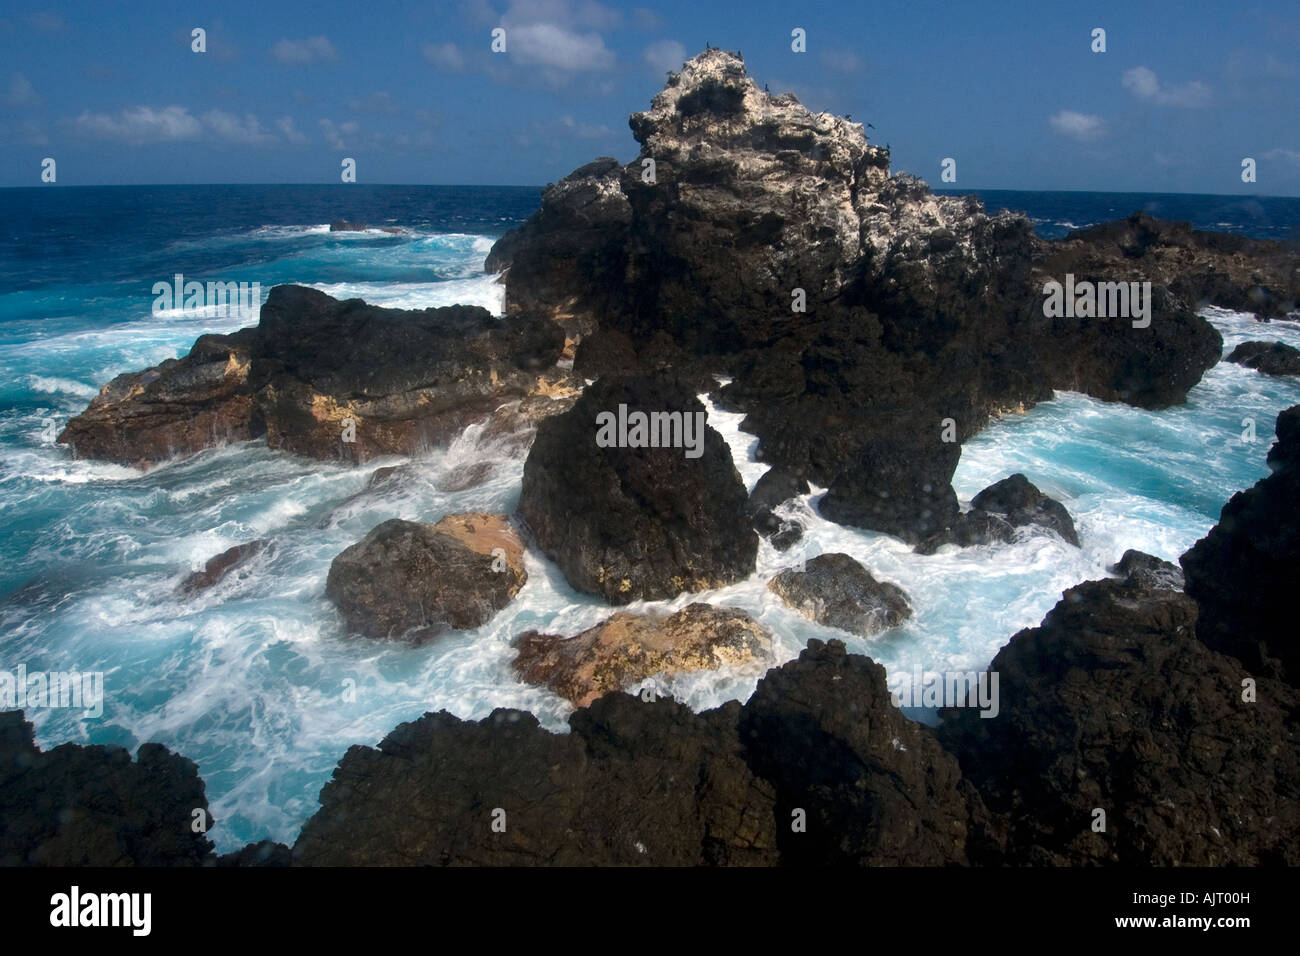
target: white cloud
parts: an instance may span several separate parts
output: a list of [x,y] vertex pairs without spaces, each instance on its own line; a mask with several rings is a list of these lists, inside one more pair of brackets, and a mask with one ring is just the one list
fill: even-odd
[[275,131],[266,129],[255,115],[248,113],[241,116],[222,110],[210,110],[195,118],[186,107],[174,105],[162,108],[143,106],[129,107],[114,113],[84,111],[72,121],[72,128],[78,133],[92,138],[114,140],[133,145],[187,141],[205,139],[247,146],[269,146],[284,142],[294,145],[301,145],[306,139],[294,126],[291,117],[284,117],[275,122]]
[[1262,158],[1272,161],[1277,160],[1287,162],[1293,165],[1300,166],[1300,151],[1280,148],[1274,148],[1262,154]]
[[296,65],[302,65],[337,60],[337,52],[328,38],[324,36],[316,36],[301,40],[280,39],[272,48],[272,55],[281,63]]
[[22,73],[14,73],[11,78],[6,95],[5,100],[9,105],[19,107],[34,106],[42,100],[36,93],[31,84]]
[[348,108],[354,112],[371,115],[383,115],[392,116],[400,113],[399,107],[394,103],[390,94],[385,91],[377,91],[364,98],[350,98],[347,103]]
[[521,63],[572,72],[610,69],[615,60],[614,54],[605,45],[602,37],[596,32],[577,33],[551,23],[538,23],[509,28],[507,40],[509,53]]
[[504,24],[528,24],[551,23],[568,29],[604,31],[616,29],[623,19],[618,11],[593,0],[512,0],[500,21]]
[[40,146],[49,145],[50,140],[42,128],[31,122],[24,122],[20,128],[22,140],[27,144]]
[[338,150],[344,150],[348,148],[347,143],[349,138],[356,137],[359,132],[359,125],[354,121],[346,121],[337,125],[331,120],[322,118],[319,122],[320,127],[327,143],[332,148]]
[[643,7],[639,7],[633,9],[633,16],[636,27],[640,30],[647,31],[658,30],[663,24],[663,20],[661,16],[654,11]]
[[1139,99],[1160,105],[1195,108],[1207,105],[1211,96],[1211,90],[1205,83],[1193,81],[1180,86],[1165,86],[1161,84],[1155,72],[1144,66],[1138,66],[1126,71],[1122,76],[1122,85]]
[[859,73],[864,69],[864,65],[860,58],[851,51],[843,50],[829,50],[822,53],[820,58],[823,66],[829,70],[844,74],[854,74]]
[[377,153],[404,153],[417,150],[424,152],[438,148],[438,143],[429,128],[413,132],[364,132],[356,121],[347,121],[338,123],[324,117],[318,122],[327,144],[331,149],[351,152],[360,150]]
[[201,120],[209,132],[224,141],[244,145],[268,145],[277,141],[277,136],[263,129],[258,119],[253,114],[246,114],[242,117],[220,110],[213,110],[203,114]]
[[1089,141],[1098,139],[1105,135],[1105,123],[1100,117],[1071,110],[1061,110],[1049,117],[1049,123],[1054,130],[1063,135],[1082,141]]
[[426,60],[444,72],[459,72],[465,67],[464,55],[456,44],[448,42],[440,44],[425,43],[422,47],[422,54]]
[[203,125],[183,107],[174,105],[159,109],[143,106],[126,108],[116,114],[84,112],[73,121],[74,130],[82,134],[96,138],[113,139],[135,144],[192,140],[201,134]]
[[652,68],[661,73],[669,70],[676,71],[680,70],[686,57],[685,47],[681,43],[671,40],[660,40],[648,45],[643,52],[643,60]]
[[285,141],[291,145],[304,145],[307,141],[307,137],[297,129],[293,118],[288,116],[283,116],[276,121],[276,128]]
[[602,139],[615,135],[615,131],[603,124],[594,125],[577,122],[569,114],[560,118],[559,123],[561,128],[569,134],[584,139]]

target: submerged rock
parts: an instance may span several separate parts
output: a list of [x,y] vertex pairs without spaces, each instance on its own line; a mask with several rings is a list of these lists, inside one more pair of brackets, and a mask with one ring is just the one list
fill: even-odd
[[1240,344],[1226,357],[1226,361],[1243,365],[1266,374],[1277,376],[1288,375],[1300,375],[1300,350],[1279,341],[1270,342],[1252,341]]
[[650,676],[742,666],[768,657],[772,648],[769,634],[743,610],[694,603],[676,613],[664,617],[641,614],[618,613],[598,625],[569,638],[530,631],[520,636],[514,668],[525,682],[545,685],[581,708],[609,691],[622,690]]
[[349,630],[371,637],[401,637],[416,641],[428,640],[449,629],[463,630],[480,626],[511,601],[528,578],[522,562],[523,547],[504,516],[481,514],[449,515],[432,525],[392,519],[376,527],[360,542],[340,553],[331,564],[325,594],[337,605]]
[[973,509],[1002,515],[1013,528],[1032,525],[1046,528],[1074,546],[1079,547],[1079,539],[1069,512],[1061,503],[1045,495],[1022,474],[1017,473],[990,486],[976,495],[972,501]]
[[785,551],[802,540],[804,529],[800,522],[777,516],[773,509],[794,498],[810,492],[808,481],[781,469],[770,469],[761,476],[749,496],[748,505],[753,528],[779,551]]
[[856,559],[840,552],[820,555],[806,562],[805,569],[786,569],[769,581],[768,588],[789,606],[818,623],[868,637],[899,624],[911,616],[912,611],[905,593],[893,583],[877,581]]
[[946,545],[952,544],[961,548],[1011,542],[1014,538],[1014,528],[1006,519],[980,509],[973,509],[957,516],[946,528],[927,538],[915,547],[916,554],[933,555]]
[[[372,228],[368,224],[346,220],[336,220],[330,224],[329,231],[334,232],[364,232]],[[396,234],[401,234],[405,231],[402,227],[394,226],[373,227],[385,233]]]
[[[749,524],[746,491],[722,435],[707,425],[705,410],[688,385],[665,375],[603,379],[587,387],[572,409],[541,422],[524,469],[519,509],[541,548],[557,564],[575,590],[596,594],[613,604],[662,599],[732,583],[753,572],[759,540]],[[620,408],[631,414],[676,416],[695,443],[664,441],[661,447],[636,447],[630,428],[625,447],[599,445],[600,415],[620,416]]]
[[235,570],[265,550],[271,543],[269,539],[258,539],[253,541],[235,546],[208,560],[203,570],[191,573],[182,582],[179,588],[180,593],[185,596],[191,596],[214,586]]
[[1106,570],[1119,575],[1127,585],[1152,589],[1160,589],[1182,591],[1184,584],[1184,575],[1179,566],[1138,550],[1130,549],[1125,551],[1119,562]]

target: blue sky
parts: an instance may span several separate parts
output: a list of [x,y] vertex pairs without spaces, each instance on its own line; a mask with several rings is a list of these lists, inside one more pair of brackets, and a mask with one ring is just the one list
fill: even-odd
[[[9,3],[0,14],[0,186],[39,185],[42,159],[56,158],[59,185],[338,182],[341,158],[355,158],[359,182],[541,185],[602,154],[629,161],[636,153],[626,115],[646,107],[670,69],[709,44],[743,52],[751,76],[774,92],[792,90],[807,106],[871,122],[870,139],[891,145],[894,168],[916,172],[938,187],[942,158],[956,159],[957,188],[1068,189],[1300,195],[1300,4],[1204,2],[1035,3],[832,0],[828,2],[649,2],[635,5],[589,0],[469,0],[450,2],[82,2]],[[807,53],[792,53],[790,35],[797,26],[807,31]],[[491,53],[491,30],[506,28],[507,53]],[[1257,183],[1241,182],[1242,158],[1257,160]],[[207,53],[191,52],[191,30],[206,29]],[[1106,29],[1106,53],[1090,51],[1095,27]]]

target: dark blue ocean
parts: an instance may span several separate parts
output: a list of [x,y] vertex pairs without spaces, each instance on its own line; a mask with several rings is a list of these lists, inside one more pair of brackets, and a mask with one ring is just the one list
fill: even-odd
[[[501,287],[481,267],[494,239],[538,207],[539,188],[340,186],[187,186],[0,190],[0,670],[103,672],[103,713],[29,707],[42,747],[70,741],[137,745],[158,740],[198,762],[217,824],[210,835],[222,851],[267,837],[291,842],[348,745],[375,743],[397,724],[433,709],[479,719],[500,705],[532,710],[551,729],[563,732],[570,707],[547,690],[520,684],[511,671],[514,636],[529,628],[572,634],[606,617],[609,609],[574,591],[539,553],[525,556],[530,579],[513,604],[484,626],[416,649],[349,638],[322,592],[331,558],[389,517],[431,521],[456,510],[510,511],[517,504],[523,462],[472,427],[454,443],[420,460],[422,481],[366,491],[369,473],[397,458],[351,468],[297,459],[252,443],[211,450],[146,472],[74,459],[52,437],[114,376],[184,354],[199,334],[237,329],[239,317],[153,310],[153,283],[186,278],[260,283],[263,297],[276,283],[297,282],[340,296],[407,308],[472,302],[500,311]],[[844,550],[913,596],[916,614],[906,625],[871,640],[827,632],[781,604],[764,585],[790,558],[762,545],[756,575],[728,588],[659,603],[674,608],[699,599],[745,608],[774,631],[777,663],[795,656],[810,636],[837,636],[883,663],[891,674],[982,668],[1017,629],[1037,623],[1066,587],[1103,573],[1130,546],[1174,559],[1212,526],[1226,497],[1265,475],[1264,458],[1277,411],[1300,402],[1300,385],[1221,362],[1177,409],[1151,413],[1064,392],[1026,414],[1004,418],[965,446],[954,484],[963,500],[1012,471],[1022,471],[1073,512],[1084,547],[1032,532],[1010,545],[919,557],[895,539],[832,525],[815,514],[819,488],[792,506],[808,525],[805,553]],[[992,208],[1023,208],[1045,238],[1141,209],[1206,228],[1276,239],[1297,238],[1300,199],[991,191],[983,197]],[[182,577],[222,550],[257,537],[276,542],[242,573],[191,601],[175,596]],[[749,695],[762,669],[689,674],[658,686],[698,708]],[[1209,309],[1228,346],[1251,337],[1280,338],[1300,347],[1300,327]],[[751,487],[764,470],[738,416],[712,409],[709,421],[726,436],[741,475]],[[488,460],[496,467],[486,484],[453,494],[438,489],[438,478],[465,462]],[[328,223],[341,218],[403,232],[329,233]]]

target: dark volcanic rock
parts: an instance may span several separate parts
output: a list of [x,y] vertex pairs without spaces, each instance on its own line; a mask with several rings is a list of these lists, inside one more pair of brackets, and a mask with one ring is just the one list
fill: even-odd
[[[945,710],[942,734],[992,812],[1005,815],[1009,827],[1005,862],[1014,865],[1079,865],[1200,866],[1300,862],[1300,736],[1297,732],[1295,691],[1277,682],[1260,681],[1257,700],[1243,701],[1243,682],[1249,676],[1238,662],[1209,650],[1196,638],[1197,608],[1192,598],[1173,590],[1153,590],[1111,580],[1088,582],[1068,590],[1039,627],[1019,632],[988,668],[999,676],[1000,713],[988,719],[971,709]],[[1093,832],[1096,808],[1105,811],[1105,832]]]
[[632,213],[618,181],[622,171],[616,159],[605,157],[587,164],[544,190],[539,211],[518,229],[511,231],[495,243],[484,264],[487,272],[509,270],[505,302],[507,314],[519,312],[549,316],[575,338],[590,333],[618,290],[587,285],[582,277],[616,268],[621,256],[619,249]]
[[[273,447],[324,458],[350,454],[361,460],[383,454],[409,454],[457,435],[467,424],[484,419],[503,402],[527,396],[538,386],[538,372],[554,364],[564,343],[553,323],[516,317],[500,321],[478,306],[459,306],[413,311],[377,308],[358,300],[340,301],[301,286],[278,286],[268,296],[258,328],[260,348],[249,379],[258,390],[258,406],[265,420],[268,443]],[[342,419],[352,418],[356,426],[351,452],[340,440]]]
[[1069,543],[1079,547],[1079,540],[1072,519],[1067,510],[1061,503],[1045,495],[1022,474],[1017,473],[990,486],[976,495],[972,502],[974,509],[1003,515],[1013,527],[1036,525],[1052,531]]
[[530,631],[520,636],[514,668],[525,682],[546,685],[581,708],[607,692],[625,689],[630,685],[653,675],[741,666],[768,658],[771,648],[770,636],[749,614],[738,609],[695,603],[672,615],[660,616],[620,613],[575,636],[567,638]]
[[777,859],[770,786],[752,774],[743,760],[735,729],[738,703],[699,715],[666,698],[650,703],[616,693],[571,716],[571,734],[554,735],[541,730],[532,714],[500,709],[479,723],[463,722],[443,712],[401,725],[375,749],[352,746],[322,791],[320,811],[308,821],[294,848],[295,862],[308,865],[734,865],[775,863]]
[[1128,585],[1153,589],[1182,590],[1184,585],[1184,575],[1179,566],[1146,553],[1132,549],[1125,551],[1119,562],[1107,569],[1112,573],[1119,575]]
[[1267,455],[1272,474],[1245,491],[1237,493],[1224,505],[1218,524],[1179,559],[1186,576],[1186,591],[1200,606],[1199,636],[1209,647],[1238,658],[1251,672],[1279,677],[1293,685],[1300,684],[1300,642],[1297,638],[1293,589],[1300,580],[1300,405],[1280,412],[1276,424],[1277,441]]
[[753,514],[752,526],[759,535],[768,540],[777,551],[784,552],[803,539],[803,526],[799,522],[779,517],[771,511],[764,509]]
[[394,518],[376,527],[363,540],[343,551],[331,563],[325,593],[338,607],[349,629],[373,637],[404,637],[418,641],[428,640],[448,629],[469,629],[483,624],[513,599],[528,577],[522,566],[522,546],[503,516],[474,514],[448,516],[432,526]]
[[598,447],[597,416],[626,404],[628,412],[677,412],[703,420],[704,408],[688,386],[665,375],[622,379],[602,379],[589,386],[571,410],[542,422],[525,466],[519,508],[542,550],[557,563],[572,587],[621,605],[638,599],[662,599],[732,583],[754,571],[758,540],[750,525],[745,487],[733,464],[729,448],[718,432],[705,426],[701,457],[689,458],[682,447]]
[[[336,220],[329,225],[330,232],[365,232],[371,228],[368,224],[364,223],[345,220]],[[374,227],[381,231],[392,234],[400,234],[405,231],[402,227],[394,226],[386,226],[382,227]]]
[[187,357],[115,379],[67,427],[58,440],[71,445],[76,455],[133,464],[153,462],[226,442],[265,436],[269,446],[322,459],[363,460],[383,454],[411,454],[454,437],[468,424],[485,419],[500,405],[553,387],[542,375],[552,372],[565,342],[561,330],[547,319],[517,315],[501,320],[479,307],[463,306],[408,311],[375,307],[357,299],[342,301],[298,285],[272,288],[257,326],[226,336],[202,336]]
[[807,481],[801,477],[779,468],[773,468],[764,473],[757,481],[749,497],[750,511],[757,512],[763,509],[771,510],[787,501],[808,493],[811,489]]
[[961,511],[950,481],[960,455],[960,445],[921,441],[909,433],[907,437],[886,435],[871,443],[863,453],[863,465],[840,471],[820,501],[819,510],[824,517],[837,522],[885,532],[914,544],[931,537],[958,520]]
[[810,491],[807,481],[781,469],[770,469],[761,476],[749,496],[748,505],[753,528],[779,551],[787,550],[802,539],[804,530],[801,523],[777,516],[772,510],[785,502]]
[[1213,305],[1275,319],[1296,310],[1300,299],[1300,248],[1294,240],[1280,241],[1254,239],[1238,235],[1195,230],[1190,223],[1161,220],[1139,211],[1125,219],[1101,224],[1071,233],[1055,246],[1070,255],[1086,250],[1114,262],[1130,262],[1147,278],[1165,285],[1192,308]]
[[208,560],[202,570],[191,573],[182,582],[179,589],[183,595],[190,596],[212,587],[233,571],[264,551],[271,542],[267,539],[259,539],[235,546]]
[[849,863],[873,865],[951,864],[968,862],[968,846],[982,831],[982,804],[927,728],[907,720],[891,704],[882,669],[864,658],[847,656],[841,643],[813,641],[800,657],[766,676],[748,705],[733,702],[698,715],[667,698],[648,703],[622,693],[609,694],[570,716],[570,735],[545,733],[532,715],[501,709],[476,724],[440,712],[400,726],[375,749],[353,746],[321,793],[321,809],[307,824],[294,848],[295,862],[312,865],[541,864],[545,865]]
[[265,431],[248,378],[257,343],[256,330],[245,329],[230,335],[205,335],[198,338],[188,355],[141,372],[121,375],[103,387],[84,412],[71,419],[57,441],[70,445],[78,457],[106,460],[132,465],[156,463],[176,455],[190,454],[214,446],[260,437]]
[[948,527],[926,539],[915,547],[916,554],[932,555],[945,545],[952,544],[961,548],[999,543],[1008,543],[1014,539],[1014,528],[1009,522],[998,516],[978,508],[957,516]]
[[806,562],[805,570],[785,569],[769,582],[768,588],[788,605],[818,623],[868,637],[888,628],[896,626],[911,616],[912,611],[903,590],[892,583],[878,581],[858,562],[845,553],[821,554]]
[[[797,659],[769,672],[741,711],[739,730],[751,768],[776,786],[777,839],[783,863],[814,865],[947,865],[968,863],[970,852],[988,838],[987,816],[979,796],[963,780],[955,759],[942,750],[930,729],[905,717],[892,703],[883,668],[866,657],[847,654],[842,642],[813,640]],[[807,832],[795,832],[791,824],[797,810],[806,811]]]
[[1272,342],[1252,341],[1240,344],[1226,357],[1226,361],[1237,363],[1270,375],[1300,375],[1300,350],[1278,341]]
[[222,855],[215,861],[218,867],[287,867],[292,865],[292,849],[284,844],[264,840],[257,843],[250,843],[238,851]]
[[34,744],[33,729],[19,710],[0,713],[0,865],[83,866],[198,866],[213,848],[203,833],[193,833],[194,811],[202,810],[210,827],[204,785],[193,762],[151,742],[140,747],[135,762],[125,748],[64,744],[44,753]]
[[769,96],[749,79],[738,56],[711,49],[689,61],[631,124],[642,153],[621,171],[608,159],[581,170],[545,194],[542,211],[499,242],[492,266],[510,259],[506,299],[569,322],[580,315],[585,337],[578,348],[574,368],[591,378],[630,368],[715,371],[732,377],[720,398],[747,415],[742,427],[760,437],[759,457],[829,488],[819,506],[826,517],[920,541],[952,525],[959,511],[950,483],[964,441],[1000,410],[1027,407],[1064,387],[1153,409],[1178,403],[1221,354],[1221,338],[1163,285],[1153,288],[1154,316],[1148,329],[1110,320],[1044,318],[1042,287],[1061,265],[1080,264],[1079,273],[1125,279],[1133,269],[1120,252],[1078,241],[1059,263],[1022,215],[988,215],[974,197],[935,197],[920,179],[889,174],[888,151],[866,142],[861,124],[806,110],[792,95]]

